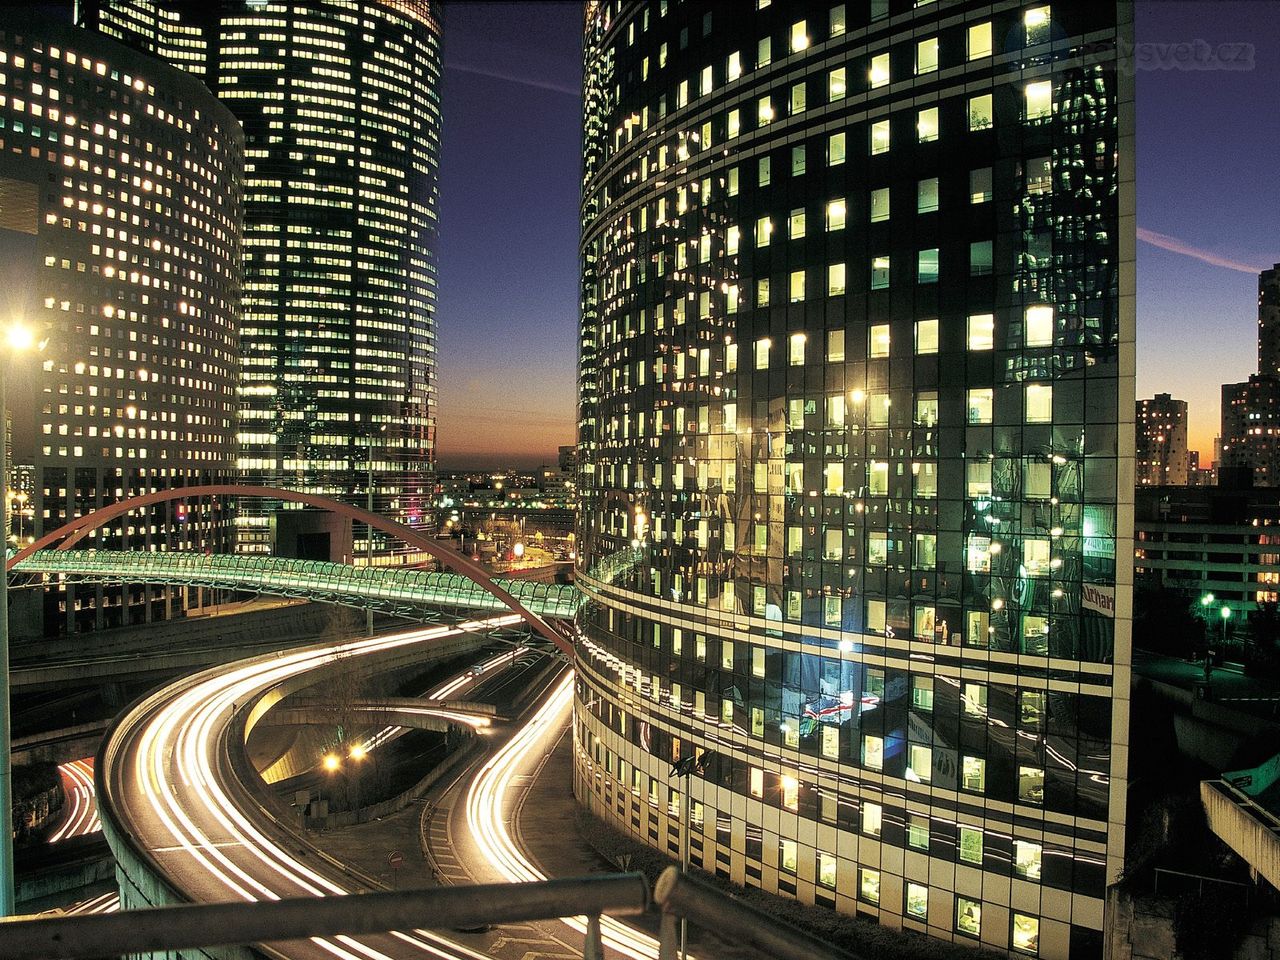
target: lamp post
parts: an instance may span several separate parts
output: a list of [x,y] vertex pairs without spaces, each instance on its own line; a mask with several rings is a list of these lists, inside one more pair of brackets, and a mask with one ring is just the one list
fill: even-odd
[[[370,434],[367,459],[367,511],[372,514],[374,499],[374,441],[386,434],[386,425],[382,424],[376,433]],[[366,567],[371,571],[373,555],[373,527],[370,522],[366,527]],[[366,611],[366,629],[367,635],[372,636],[374,632],[374,612],[372,606],[367,606]]]
[[1220,612],[1222,628],[1222,642],[1224,653],[1227,642],[1227,632],[1228,622],[1232,615],[1232,611],[1230,607],[1224,604],[1221,608]]
[[[11,753],[10,672],[8,606],[7,589],[8,579],[7,570],[0,577],[0,819],[0,916],[8,917],[16,914],[13,849],[13,809]],[[7,492],[8,455],[7,446],[7,404],[5,392],[6,357],[0,357],[0,486]],[[38,347],[32,329],[15,322],[9,327],[4,342],[10,354],[16,354]],[[4,551],[6,564],[8,557],[8,495],[0,497],[0,529],[5,530]]]

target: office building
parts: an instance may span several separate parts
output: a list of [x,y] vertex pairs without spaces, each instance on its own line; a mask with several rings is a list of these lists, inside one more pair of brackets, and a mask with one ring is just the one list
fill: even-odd
[[[1049,958],[1101,957],[1105,889],[1123,867],[1132,586],[1134,283],[1132,75],[1117,68],[1117,48],[1132,37],[1130,4],[734,2],[589,3],[585,28],[578,584],[595,600],[582,615],[576,698],[575,793],[589,809],[639,840],[675,854],[687,814],[693,864],[737,882],[933,936]],[[691,765],[688,797],[672,763]]]
[[1269,269],[1260,272],[1258,286],[1258,369],[1260,374],[1267,376],[1280,376],[1280,263]]
[[1135,413],[1136,427],[1135,480],[1138,485],[1169,485],[1184,486],[1190,483],[1190,458],[1187,442],[1187,401],[1173,399],[1169,394],[1158,394],[1153,397],[1137,400]]
[[[3,274],[6,317],[21,316],[45,347],[5,358],[13,436],[9,483],[15,499],[10,536],[27,541],[114,500],[167,488],[229,482],[234,476],[237,348],[241,270],[241,191],[243,136],[238,122],[197,79],[110,39],[61,24],[40,22],[0,28],[0,238],[7,249]],[[148,621],[171,614],[186,601],[180,593],[161,587],[74,587],[24,592],[13,600],[17,632],[55,634]],[[227,505],[194,498],[138,513],[97,533],[85,545],[117,549],[218,550],[232,541]]]
[[[202,79],[242,122],[246,134],[244,313],[241,340],[239,467],[245,481],[287,487],[365,504],[371,466],[376,509],[420,529],[435,521],[428,505],[434,481],[436,241],[440,120],[440,27],[438,5],[430,0],[322,0],[307,4],[250,3],[230,0],[193,4],[175,0],[89,0],[81,4],[81,23],[165,58]],[[239,518],[242,551],[267,550],[269,517],[245,503]]]

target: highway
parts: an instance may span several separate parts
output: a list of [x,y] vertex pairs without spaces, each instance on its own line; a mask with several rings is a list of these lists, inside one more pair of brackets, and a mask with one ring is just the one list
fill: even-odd
[[[238,706],[282,682],[341,658],[379,655],[473,631],[486,631],[519,623],[515,616],[497,616],[456,625],[308,647],[216,668],[169,687],[141,702],[122,720],[104,751],[100,780],[123,827],[169,882],[190,901],[251,900],[343,895],[360,887],[336,865],[300,851],[303,847],[285,828],[274,826],[230,768],[232,718]],[[343,960],[394,960],[432,956],[446,960],[481,960],[483,955],[426,930],[357,938],[341,937],[271,945],[274,955],[302,960],[339,957]]]
[[65,816],[48,837],[48,842],[55,843],[70,838],[101,831],[102,827],[97,807],[94,780],[93,757],[62,764],[58,767],[67,801],[64,806]]
[[[532,717],[478,769],[465,789],[466,838],[477,856],[462,858],[478,882],[526,882],[549,879],[525,854],[512,835],[511,825],[527,788],[559,739],[566,733],[571,717],[574,674],[571,670],[560,680]],[[620,921],[605,916],[601,923],[604,945],[633,960],[657,960],[658,941]],[[586,933],[586,918],[580,917],[560,921],[580,935]]]
[[[231,768],[232,722],[236,709],[285,681],[340,659],[386,654],[472,630],[489,630],[518,623],[516,617],[502,616],[378,637],[323,644],[255,658],[206,671],[146,698],[121,721],[104,749],[100,781],[121,824],[170,884],[190,901],[250,900],[343,895],[363,887],[339,866],[310,852],[288,829],[273,823]],[[490,876],[477,878],[522,882],[543,876],[518,848],[508,822],[521,797],[516,784],[526,784],[567,727],[571,709],[572,672],[556,683],[530,719],[515,731],[467,782],[465,810],[469,832]],[[417,930],[361,938],[341,937],[271,945],[270,953],[293,960],[396,960],[425,957],[447,960],[483,960],[483,954],[438,934]],[[605,943],[623,956],[641,960],[657,958],[657,941],[621,923],[604,918]],[[430,692],[438,699],[456,695],[478,678],[470,671]],[[487,662],[481,674],[520,653],[514,651]],[[586,930],[584,919],[563,921],[580,934]],[[372,747],[385,730],[371,735]]]

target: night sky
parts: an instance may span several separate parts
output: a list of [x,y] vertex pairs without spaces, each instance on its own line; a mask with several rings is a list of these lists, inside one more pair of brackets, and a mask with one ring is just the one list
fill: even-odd
[[[445,24],[444,144],[442,166],[439,449],[442,468],[551,461],[558,444],[573,442],[576,347],[579,141],[580,4],[579,3],[449,3]],[[1210,459],[1218,423],[1219,384],[1244,378],[1255,369],[1256,272],[1280,259],[1280,201],[1275,187],[1280,144],[1275,95],[1280,74],[1280,4],[1276,3],[1138,0],[1138,42],[1252,43],[1252,70],[1152,69],[1159,52],[1149,51],[1138,74],[1138,320],[1138,396],[1167,391],[1191,403],[1191,441]]]
[[577,346],[582,4],[578,3],[450,3],[445,10],[440,266],[440,297],[437,316],[440,393],[438,443],[440,466],[445,469],[554,463],[557,445],[574,443]]

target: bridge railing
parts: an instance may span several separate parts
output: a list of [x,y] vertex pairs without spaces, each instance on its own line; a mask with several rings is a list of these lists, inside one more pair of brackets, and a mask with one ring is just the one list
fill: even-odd
[[[583,960],[604,960],[600,915],[640,915],[650,908],[649,888],[642,874],[614,874],[585,878],[357,894],[337,897],[171,906],[109,914],[10,921],[1,926],[6,960],[88,960],[125,954],[172,953],[322,937],[367,935],[423,928],[458,929],[586,915],[588,920]],[[732,931],[734,945],[753,947],[778,960],[864,960],[750,906],[720,890],[668,866],[655,885],[653,898],[661,913],[657,960],[678,960],[683,948],[677,922],[683,919],[709,930]]]
[[[345,564],[287,558],[213,555],[171,552],[73,551],[38,551],[18,565],[16,572],[130,581],[184,582],[288,594],[333,592],[372,601],[496,610],[504,606],[500,600],[466,575],[399,568],[357,567]],[[571,619],[581,602],[581,595],[572,586],[511,579],[494,581],[523,604],[544,615]]]
[[600,914],[633,915],[647,910],[650,892],[642,874],[617,874],[589,878],[370,893],[336,897],[312,897],[246,902],[170,906],[108,914],[9,921],[1,927],[5,960],[90,960],[107,956],[166,953],[323,937],[376,934],[424,928],[467,929],[494,923],[514,923],[585,915],[589,922],[584,960],[603,960]]

